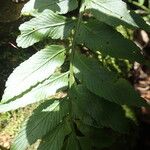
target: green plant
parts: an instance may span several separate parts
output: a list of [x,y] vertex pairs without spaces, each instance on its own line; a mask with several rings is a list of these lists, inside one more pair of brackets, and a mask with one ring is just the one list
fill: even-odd
[[148,23],[150,20],[150,1],[148,0],[135,0],[137,1],[133,0],[129,0],[127,1],[138,9],[136,10],[137,12],[138,13],[142,15],[145,21],[146,20]]
[[122,36],[114,27],[121,25],[131,28],[141,28],[150,32],[150,27],[135,13],[127,9],[126,3],[120,0],[81,0],[83,1],[71,0],[52,1],[50,0],[36,0],[33,5],[36,11],[34,18],[20,26],[21,35],[18,36],[17,40],[18,46],[26,48],[46,38],[50,38],[58,44],[49,45],[35,54],[15,69],[8,79],[0,108],[0,112],[4,112],[22,107],[40,101],[44,101],[39,107],[34,110],[32,115],[24,123],[20,132],[14,141],[11,148],[13,150],[24,150],[29,146],[34,144],[38,139],[40,143],[37,149],[42,150],[86,150],[96,148],[100,149],[109,147],[119,139],[118,133],[127,134],[131,131],[131,120],[125,116],[123,105],[132,106],[148,106],[142,98],[137,94],[129,83],[125,79],[121,78],[113,72],[102,66],[99,60],[99,55],[115,57],[129,60],[132,62],[136,61],[140,63],[145,63],[144,57],[141,54],[139,48],[131,41]]
[[[129,2],[130,3],[131,3],[136,6],[140,8],[145,11],[145,12],[150,13],[149,7],[150,3],[149,5],[150,2],[145,0],[137,0],[139,1],[132,0],[128,0]],[[144,5],[147,1],[147,7]]]

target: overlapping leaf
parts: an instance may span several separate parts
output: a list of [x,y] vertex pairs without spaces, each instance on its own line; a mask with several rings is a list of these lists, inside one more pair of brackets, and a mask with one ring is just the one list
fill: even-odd
[[17,41],[18,46],[25,48],[30,46],[44,39],[49,37],[53,39],[62,39],[66,38],[74,26],[75,21],[59,15],[55,13],[50,10],[44,10],[41,14],[37,15],[36,18],[31,19],[30,21],[26,22],[19,27],[20,31],[21,31],[21,35],[18,36]]
[[[39,139],[42,140],[38,148],[40,150],[62,150],[62,148],[69,150],[76,149],[91,150],[91,146],[101,148],[105,148],[111,145],[114,141],[110,140],[108,136],[100,136],[106,134],[99,128],[104,127],[111,128],[116,131],[123,132],[128,132],[129,128],[127,119],[121,105],[126,104],[136,106],[146,106],[145,102],[140,97],[126,80],[118,78],[114,73],[109,71],[103,67],[93,58],[88,58],[75,51],[76,44],[83,44],[94,52],[99,51],[105,55],[110,55],[114,57],[124,58],[133,61],[143,62],[139,49],[131,42],[123,37],[108,25],[117,26],[121,24],[129,27],[149,29],[145,22],[135,14],[128,11],[126,4],[120,0],[84,0],[84,9],[92,14],[97,20],[93,20],[87,19],[87,22],[82,23],[82,13],[78,20],[77,29],[74,33],[72,44],[71,56],[69,60],[78,71],[76,72],[71,67],[69,72],[61,73],[56,73],[57,68],[63,64],[65,59],[65,49],[63,46],[53,45],[42,50],[20,65],[12,74],[9,78],[6,85],[7,86],[3,97],[3,101],[5,104],[0,105],[0,113],[16,109],[41,100],[47,100],[59,90],[67,86],[68,86],[68,75],[70,75],[70,84],[73,71],[77,80],[80,85],[73,85],[70,90],[67,98],[54,99],[45,102],[36,109],[33,114],[24,124],[20,132],[12,146],[12,150],[24,150],[30,145],[34,143]],[[37,13],[36,17],[20,26],[21,34],[17,39],[18,46],[25,48],[30,46],[46,38],[59,39],[63,39],[67,37],[76,24],[76,20],[71,19],[57,14],[64,14],[74,9],[76,9],[78,1],[76,0],[48,0],[35,0],[33,5],[32,6],[40,12],[46,7],[50,9],[45,10],[41,13]],[[90,127],[88,135],[78,125],[79,120],[86,126]],[[79,137],[75,132],[80,130],[86,136]],[[102,144],[99,146],[99,141]],[[81,9],[83,6],[81,2]]]
[[61,124],[52,132],[47,134],[43,139],[38,149],[39,150],[61,150],[63,145],[64,140],[67,135],[70,134],[71,130],[69,124],[67,123],[63,123]]
[[128,121],[125,116],[125,114],[121,106],[118,105],[114,103],[108,101],[95,95],[88,91],[85,87],[81,86],[77,86],[72,89],[72,98],[73,100],[82,111],[89,115],[99,124],[105,127],[110,127],[114,130],[122,132],[128,132],[129,126]]
[[73,133],[68,137],[67,142],[66,150],[92,150],[90,139],[86,137],[78,137]]
[[112,102],[114,102],[122,105],[124,104],[138,106],[146,106],[146,105],[143,99],[136,93],[132,87],[126,80],[122,79],[118,79],[116,75],[106,69],[101,66],[100,65],[97,61],[92,58],[87,58],[77,53],[75,56],[74,66],[75,64],[75,66],[80,72],[79,76],[78,76],[86,87],[92,92],[99,96],[104,98]]
[[109,130],[107,129],[109,128],[96,128],[89,126],[86,125],[81,122],[79,122],[77,126],[78,126],[78,128],[82,133],[83,134],[87,137],[89,137],[90,140],[92,145],[93,146],[101,149],[104,148],[110,147],[116,140],[117,136],[115,135],[113,131]]
[[62,46],[55,45],[51,45],[40,51],[35,54],[26,61],[21,64],[20,66],[16,68],[12,74],[11,74],[6,83],[6,88],[4,93],[2,102],[5,102],[10,100],[16,96],[17,96],[25,92],[31,88],[35,86],[49,77],[53,74],[55,70],[63,64],[65,57],[65,48]]
[[22,11],[23,14],[32,14],[32,12],[41,12],[46,9],[49,9],[55,12],[58,12],[60,14],[64,14],[77,8],[78,4],[77,0],[31,0],[26,4],[25,5]]
[[56,99],[49,100],[43,103],[35,110],[34,111],[33,115],[27,120],[26,120],[21,129],[21,130],[14,141],[12,145],[12,150],[24,150],[30,145],[31,145],[36,142],[36,140],[41,138],[45,136],[48,132],[52,131],[58,124],[62,122],[63,119],[67,114],[69,110],[68,109],[68,100],[65,98],[57,100],[54,100]]
[[82,120],[83,123],[90,126],[99,127],[103,127],[101,125],[96,122],[92,116],[89,115],[91,114],[89,114],[85,111],[82,110],[82,107],[79,107],[79,104],[75,101],[71,100],[72,104],[72,117],[76,120]]
[[127,59],[133,61],[142,62],[144,61],[144,57],[141,55],[140,50],[134,43],[127,39],[126,39],[119,33],[115,30],[109,26],[101,22],[94,20],[92,20],[87,23],[82,23],[79,30],[77,38],[78,42],[78,43],[82,43],[93,51],[95,52],[98,51],[105,55],[109,55],[113,57],[122,58]]
[[12,110],[13,110],[17,109],[21,107],[25,107],[27,105],[43,100],[48,99],[58,91],[56,90],[58,90],[67,86],[68,84],[68,72],[60,74],[55,74],[53,75],[48,79],[38,85],[34,88],[31,88],[30,90],[15,98],[16,100],[13,101],[5,104],[1,104],[0,107],[0,113],[5,112]]
[[150,28],[143,20],[139,15],[137,16],[134,12],[130,13],[127,7],[126,3],[121,0],[85,0],[84,4],[86,5],[86,9],[90,12],[99,20],[108,24],[112,26],[117,26],[121,24],[126,26],[129,27],[138,28],[142,28],[147,30],[150,31]]

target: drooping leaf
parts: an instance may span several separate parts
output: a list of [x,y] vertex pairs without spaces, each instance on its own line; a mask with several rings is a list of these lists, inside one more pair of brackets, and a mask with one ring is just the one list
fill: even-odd
[[128,132],[129,128],[129,123],[126,117],[125,118],[125,113],[121,106],[118,105],[114,103],[108,101],[104,99],[99,97],[92,93],[84,87],[79,85],[80,86],[74,87],[72,89],[71,95],[73,100],[82,111],[91,116],[96,122],[102,126],[111,128],[114,130],[121,132]]
[[40,83],[34,88],[32,88],[22,95],[19,96],[14,99],[17,99],[13,101],[5,104],[1,104],[0,107],[0,113],[5,112],[12,110],[13,110],[17,109],[21,107],[25,107],[25,106],[39,101],[48,99],[58,91],[56,90],[58,90],[67,86],[68,84],[68,72],[60,74],[55,74],[50,77],[50,78],[46,80],[42,83]]
[[144,21],[140,22],[138,21],[142,19],[139,15],[135,17],[132,13],[131,14],[127,7],[127,4],[121,0],[85,0],[85,4],[87,11],[91,13],[99,20],[108,24],[112,26],[124,25],[128,27],[135,28],[142,28],[147,30],[150,31],[150,28]]
[[94,52],[99,51],[104,55],[109,55],[113,57],[121,58],[130,60],[131,61],[144,62],[144,57],[141,55],[140,50],[133,42],[129,40],[124,38],[123,36],[110,26],[103,23],[95,20],[92,20],[87,23],[82,23],[79,30],[77,38],[78,43],[82,44],[82,43]]
[[59,15],[55,13],[50,10],[44,10],[41,14],[37,15],[36,18],[31,19],[30,21],[26,22],[19,27],[20,32],[21,30],[21,35],[18,36],[17,41],[18,46],[23,47],[21,48],[26,48],[44,39],[49,37],[53,39],[63,39],[67,37],[74,26],[75,21]]
[[93,58],[86,58],[85,56],[81,55],[78,53],[76,53],[74,62],[74,66],[80,71],[79,75],[77,76],[89,90],[97,95],[106,99],[112,102],[114,102],[118,104],[125,105],[123,104],[137,106],[139,107],[142,106],[147,106],[147,105],[144,100],[140,97],[138,93],[136,93],[132,86],[124,79],[120,79],[113,73],[104,68]]
[[71,132],[70,126],[66,123],[64,123],[60,124],[53,132],[48,133],[42,141],[38,148],[38,150],[61,150],[62,148],[65,137]]
[[23,14],[32,14],[32,12],[41,12],[46,9],[49,9],[55,12],[58,12],[60,14],[66,14],[68,12],[73,10],[77,8],[78,4],[77,0],[31,0],[26,4],[25,5],[22,11]]
[[26,91],[35,86],[49,77],[54,73],[54,71],[64,63],[65,55],[65,48],[62,46],[55,45],[51,45],[40,51],[35,54],[26,61],[21,64],[20,66],[16,68],[12,74],[11,74],[6,83],[6,87],[2,100],[2,102],[5,102],[10,101],[10,100]]
[[12,145],[11,149],[14,150],[26,150],[26,148],[34,143],[39,139],[40,139],[45,136],[48,132],[53,132],[52,130],[60,123],[61,123],[63,119],[67,114],[69,110],[68,109],[68,100],[65,98],[57,100],[54,99],[50,100],[49,100],[41,104],[33,113],[24,123],[21,129],[21,130],[15,139]]

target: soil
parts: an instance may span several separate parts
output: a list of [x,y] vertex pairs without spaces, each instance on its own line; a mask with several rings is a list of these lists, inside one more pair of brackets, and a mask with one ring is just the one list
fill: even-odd
[[[150,66],[142,65],[135,63],[132,72],[132,81],[135,88],[146,101],[150,104]],[[137,150],[150,150],[150,108],[148,108],[142,107],[139,114],[140,130],[140,137],[138,143]],[[134,39],[135,43],[141,48],[142,52],[145,57],[145,59],[149,64],[150,62],[150,37],[145,31],[141,30],[137,30],[136,32],[135,30]]]
[[[136,90],[140,93],[141,97],[143,97],[149,104],[150,102],[150,69],[147,68],[147,67],[139,65],[137,69],[135,70],[134,75],[134,82],[135,80],[134,86]],[[150,108],[148,108],[142,107],[140,111],[139,117],[140,127],[140,138],[138,144],[138,150],[150,150]]]

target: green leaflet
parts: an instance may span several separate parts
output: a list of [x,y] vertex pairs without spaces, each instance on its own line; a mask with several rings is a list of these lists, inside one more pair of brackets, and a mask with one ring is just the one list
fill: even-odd
[[38,148],[38,150],[60,150],[62,149],[64,140],[67,135],[71,133],[71,129],[69,124],[67,123],[69,122],[63,122],[63,123],[56,127],[56,129],[52,132],[47,134],[43,139],[41,143]]
[[134,43],[127,39],[126,39],[119,33],[114,29],[111,27],[101,22],[94,20],[90,20],[90,21],[86,23],[82,23],[79,30],[77,38],[78,43],[82,44],[82,43],[94,52],[99,51],[104,55],[109,55],[113,57],[122,58],[127,59],[131,61],[144,62],[144,57],[141,55],[140,50]]
[[46,9],[49,9],[55,12],[58,12],[60,14],[66,14],[66,13],[75,9],[78,7],[78,4],[77,0],[31,0],[26,4],[25,5],[22,11],[23,14],[32,14],[34,12],[41,12]]
[[72,133],[69,137],[68,136],[67,143],[66,150],[80,150],[79,140],[78,142],[76,135]]
[[81,146],[80,146],[82,150],[92,150],[92,145],[90,139],[86,137],[79,137],[78,139]]
[[71,98],[73,99],[72,101],[77,104],[77,108],[78,107],[85,113],[93,118],[97,123],[98,124],[100,124],[100,126],[109,127],[113,129],[114,130],[121,132],[128,132],[129,128],[129,123],[125,116],[125,112],[123,111],[122,107],[114,103],[108,101],[95,95],[89,91],[84,87],[80,85],[79,86],[73,87],[71,93]]
[[26,148],[30,145],[31,145],[37,141],[37,139],[41,139],[43,137],[49,132],[51,131],[52,132],[54,128],[56,128],[57,125],[61,123],[63,119],[67,114],[69,110],[68,109],[68,100],[65,98],[57,100],[53,99],[46,101],[43,103],[37,108],[36,108],[30,118],[25,121],[21,129],[21,130],[15,139],[12,145],[11,149],[14,150],[26,150]]
[[48,10],[45,10],[40,14],[36,16],[37,17],[30,20],[31,21],[26,22],[19,27],[20,32],[21,30],[21,35],[18,36],[17,41],[18,46],[23,47],[21,48],[26,48],[44,39],[45,38],[51,37],[53,39],[63,39],[67,37],[72,29],[73,29],[75,21],[59,15],[47,9]]
[[93,117],[92,119],[92,115],[91,117],[87,112],[82,110],[83,109],[79,107],[79,104],[78,104],[73,101],[72,104],[72,106],[73,118],[78,120],[78,119],[82,120],[83,123],[90,126],[96,127],[100,128],[98,127],[103,127],[95,121]]
[[109,147],[115,142],[117,137],[114,133],[113,131],[109,130],[107,129],[109,128],[96,128],[89,126],[86,125],[81,122],[80,121],[77,125],[78,129],[86,136],[84,137],[89,137],[91,145],[94,147],[100,148],[100,149]]
[[[123,108],[119,105],[147,106],[143,99],[138,95],[127,81],[118,77],[115,73],[111,72],[99,64],[99,61],[92,57],[97,55],[82,55],[77,51],[82,51],[82,46],[85,46],[94,52],[98,51],[105,55],[126,59],[133,61],[144,62],[143,58],[135,44],[125,38],[112,27],[122,25],[134,28],[143,28],[149,31],[149,27],[137,14],[128,11],[126,4],[120,0],[86,0],[82,1],[74,0],[31,0],[26,6],[30,6],[29,10],[34,9],[34,18],[20,26],[21,35],[17,39],[17,45],[25,48],[45,39],[51,39],[57,43],[61,41],[68,50],[64,46],[56,45],[49,46],[38,52],[29,59],[20,65],[12,74],[7,81],[6,88],[3,98],[3,104],[0,105],[0,113],[19,108],[43,100],[47,100],[37,108],[33,113],[31,117],[25,121],[20,132],[14,141],[11,148],[13,150],[25,150],[31,145],[40,140],[40,144],[37,150],[82,150],[103,149],[111,146],[118,138],[116,134],[125,133],[129,133],[130,129],[130,122],[126,117]],[[58,91],[65,89],[66,98],[50,99]],[[77,8],[78,9],[70,13],[66,13]],[[77,44],[83,45],[79,48]],[[69,71],[63,72],[69,68]],[[61,70],[58,69],[62,66]],[[78,2],[80,2],[78,7]]]
[[138,0],[138,2],[142,5],[143,5],[145,0]]
[[112,102],[122,105],[126,104],[127,105],[131,105],[140,107],[141,106],[147,106],[147,105],[143,99],[136,93],[132,87],[126,80],[122,79],[118,79],[116,75],[101,66],[100,65],[97,61],[92,58],[87,58],[77,53],[76,53],[74,62],[74,66],[80,71],[79,75],[76,77],[80,78],[83,83],[89,90],[97,95],[106,99]]
[[58,90],[63,88],[67,86],[68,86],[68,72],[60,74],[54,74],[48,79],[43,82],[38,84],[37,86],[32,88],[25,93],[17,97],[15,97],[15,100],[11,102],[5,104],[1,104],[0,107],[0,113],[5,112],[12,110],[13,110],[17,109],[21,107],[25,107],[25,106],[39,101],[48,99],[55,94]]
[[130,12],[127,8],[127,7],[126,3],[121,0],[83,0],[85,1],[84,4],[86,7],[87,11],[91,13],[99,20],[108,24],[112,26],[124,25],[128,27],[135,28],[140,28],[144,29],[148,31],[150,31],[150,28],[139,15],[134,14],[136,13]]
[[97,123],[94,119],[95,118],[91,118],[93,117],[89,115],[91,114],[89,114],[85,111],[84,111],[82,107],[79,103],[79,101],[73,100],[74,98],[72,94],[73,91],[71,89],[71,94],[70,92],[71,96],[70,94],[71,99],[69,100],[71,100],[72,108],[72,114],[71,114],[74,119],[77,120],[75,119],[79,120],[78,119],[82,120],[83,123],[87,125],[97,127],[101,127],[101,125]]
[[90,139],[86,137],[78,137],[74,134],[73,133],[68,137],[67,142],[66,150],[92,150],[92,147]]
[[51,45],[40,51],[35,54],[26,61],[21,64],[20,66],[15,69],[8,79],[6,83],[6,87],[2,100],[2,102],[6,102],[9,101],[15,97],[25,92],[31,88],[42,82],[47,79],[53,74],[55,70],[63,64],[65,59],[65,53],[66,51],[64,47],[63,46],[55,45]]

